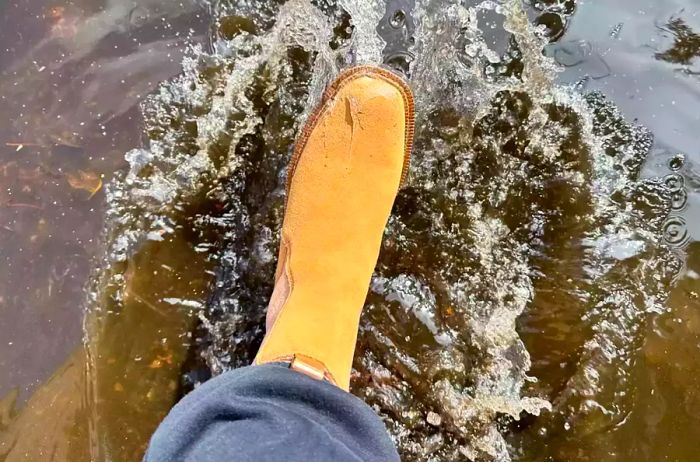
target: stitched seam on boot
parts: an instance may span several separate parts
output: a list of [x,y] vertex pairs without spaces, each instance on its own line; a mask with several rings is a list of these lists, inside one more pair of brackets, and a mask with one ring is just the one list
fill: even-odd
[[[290,240],[283,231],[281,239],[285,246],[286,250],[284,266],[285,268],[284,272],[289,284],[289,292],[269,332],[266,333],[266,339],[273,336],[276,327],[281,321],[284,314],[288,311],[287,304],[291,296],[294,286],[294,280],[292,274],[290,261],[292,250]],[[302,350],[296,350],[287,354],[273,358],[274,359],[264,360],[264,363],[280,361],[288,361],[298,355],[304,356],[314,360],[323,365],[325,378],[335,385],[340,387],[337,381],[325,362],[319,359],[314,355],[306,353]],[[263,350],[266,342],[263,342],[259,350]]]
[[[289,291],[286,298],[282,304],[282,306],[279,310],[271,329],[265,334],[265,338],[259,349],[259,352],[263,350],[266,344],[271,337],[286,311],[286,308],[292,293],[294,286],[294,281],[291,272],[291,267],[290,263],[292,250],[289,240],[283,230],[281,238],[281,241],[283,241],[286,249],[284,266],[285,268],[284,272],[289,286]],[[256,357],[255,363],[259,364]],[[271,362],[271,360],[265,360],[265,362]]]
[[[284,231],[283,229],[280,239],[280,249],[277,267],[275,274],[275,285],[276,287],[282,277],[286,277],[287,293],[285,299],[280,302],[280,300],[274,308],[274,320],[270,325],[270,332],[276,322],[288,301],[291,295],[293,287],[293,281],[290,268],[290,248],[289,239],[285,237]],[[271,306],[272,305],[268,304],[268,312],[266,318],[266,332],[267,334],[268,318],[270,314]],[[273,296],[275,292],[273,289]]]

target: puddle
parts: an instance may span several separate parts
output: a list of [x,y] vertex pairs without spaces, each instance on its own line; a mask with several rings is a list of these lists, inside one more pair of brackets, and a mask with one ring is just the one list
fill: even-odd
[[[699,19],[684,2],[602,5],[564,1],[472,1],[456,6],[429,0],[405,4],[416,24],[399,15],[389,17],[393,27],[415,26],[410,79],[418,106],[416,141],[409,181],[398,197],[362,319],[351,390],[380,412],[405,460],[696,460],[697,421],[698,265],[698,160],[695,141]],[[261,340],[283,213],[285,169],[296,132],[328,81],[348,63],[380,61],[383,48],[376,26],[385,14],[383,3],[371,1],[198,3],[174,10],[156,0],[70,6],[9,4],[2,15],[18,17],[16,28],[0,27],[9,51],[0,57],[3,112],[13,122],[0,129],[2,172],[9,186],[0,193],[4,266],[0,295],[3,356],[0,455],[10,462],[32,453],[36,459],[56,448],[51,460],[134,460],[140,457],[154,427],[178,398],[211,375],[250,363]],[[19,23],[27,28],[31,46],[18,38]],[[55,426],[49,433],[40,422],[50,417]]]

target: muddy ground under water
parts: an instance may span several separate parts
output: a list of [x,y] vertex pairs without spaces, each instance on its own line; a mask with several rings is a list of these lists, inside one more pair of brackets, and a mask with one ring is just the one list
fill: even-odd
[[[418,105],[418,127],[411,179],[398,197],[361,326],[352,390],[381,413],[405,460],[586,460],[694,461],[700,459],[700,243],[700,13],[692,0],[591,2],[529,0],[524,2],[417,2],[413,14],[417,26],[411,79]],[[287,157],[305,112],[334,73],[354,61],[376,62],[382,54],[375,30],[384,8],[370,1],[274,2],[127,0],[9,0],[0,6],[0,439],[0,460],[139,461],[154,428],[180,396],[211,376],[249,363],[260,341],[275,262]]]

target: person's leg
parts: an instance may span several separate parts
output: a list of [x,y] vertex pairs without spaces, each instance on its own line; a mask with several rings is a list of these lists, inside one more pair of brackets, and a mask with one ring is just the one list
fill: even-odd
[[379,251],[383,233],[398,189],[406,174],[413,133],[413,103],[410,90],[399,77],[377,67],[359,67],[343,73],[327,91],[322,102],[306,124],[290,164],[286,206],[275,286],[268,309],[267,332],[253,366],[227,373],[197,388],[171,411],[153,437],[146,456],[147,461],[285,460],[290,462],[399,460],[381,421],[366,404],[347,393],[360,316]]
[[287,365],[275,363],[239,369],[222,375],[200,386],[176,405],[152,438],[144,462],[211,461],[275,461],[294,462],[333,461],[399,461],[398,456],[382,422],[370,407],[357,398],[329,383],[315,380],[292,370]]

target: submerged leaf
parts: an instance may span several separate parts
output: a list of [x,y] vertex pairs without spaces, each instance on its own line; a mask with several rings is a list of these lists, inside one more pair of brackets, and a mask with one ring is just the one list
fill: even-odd
[[96,194],[102,187],[102,181],[101,176],[94,172],[79,170],[77,174],[69,173],[67,175],[67,180],[70,186],[74,189],[84,190],[90,193],[90,198]]

